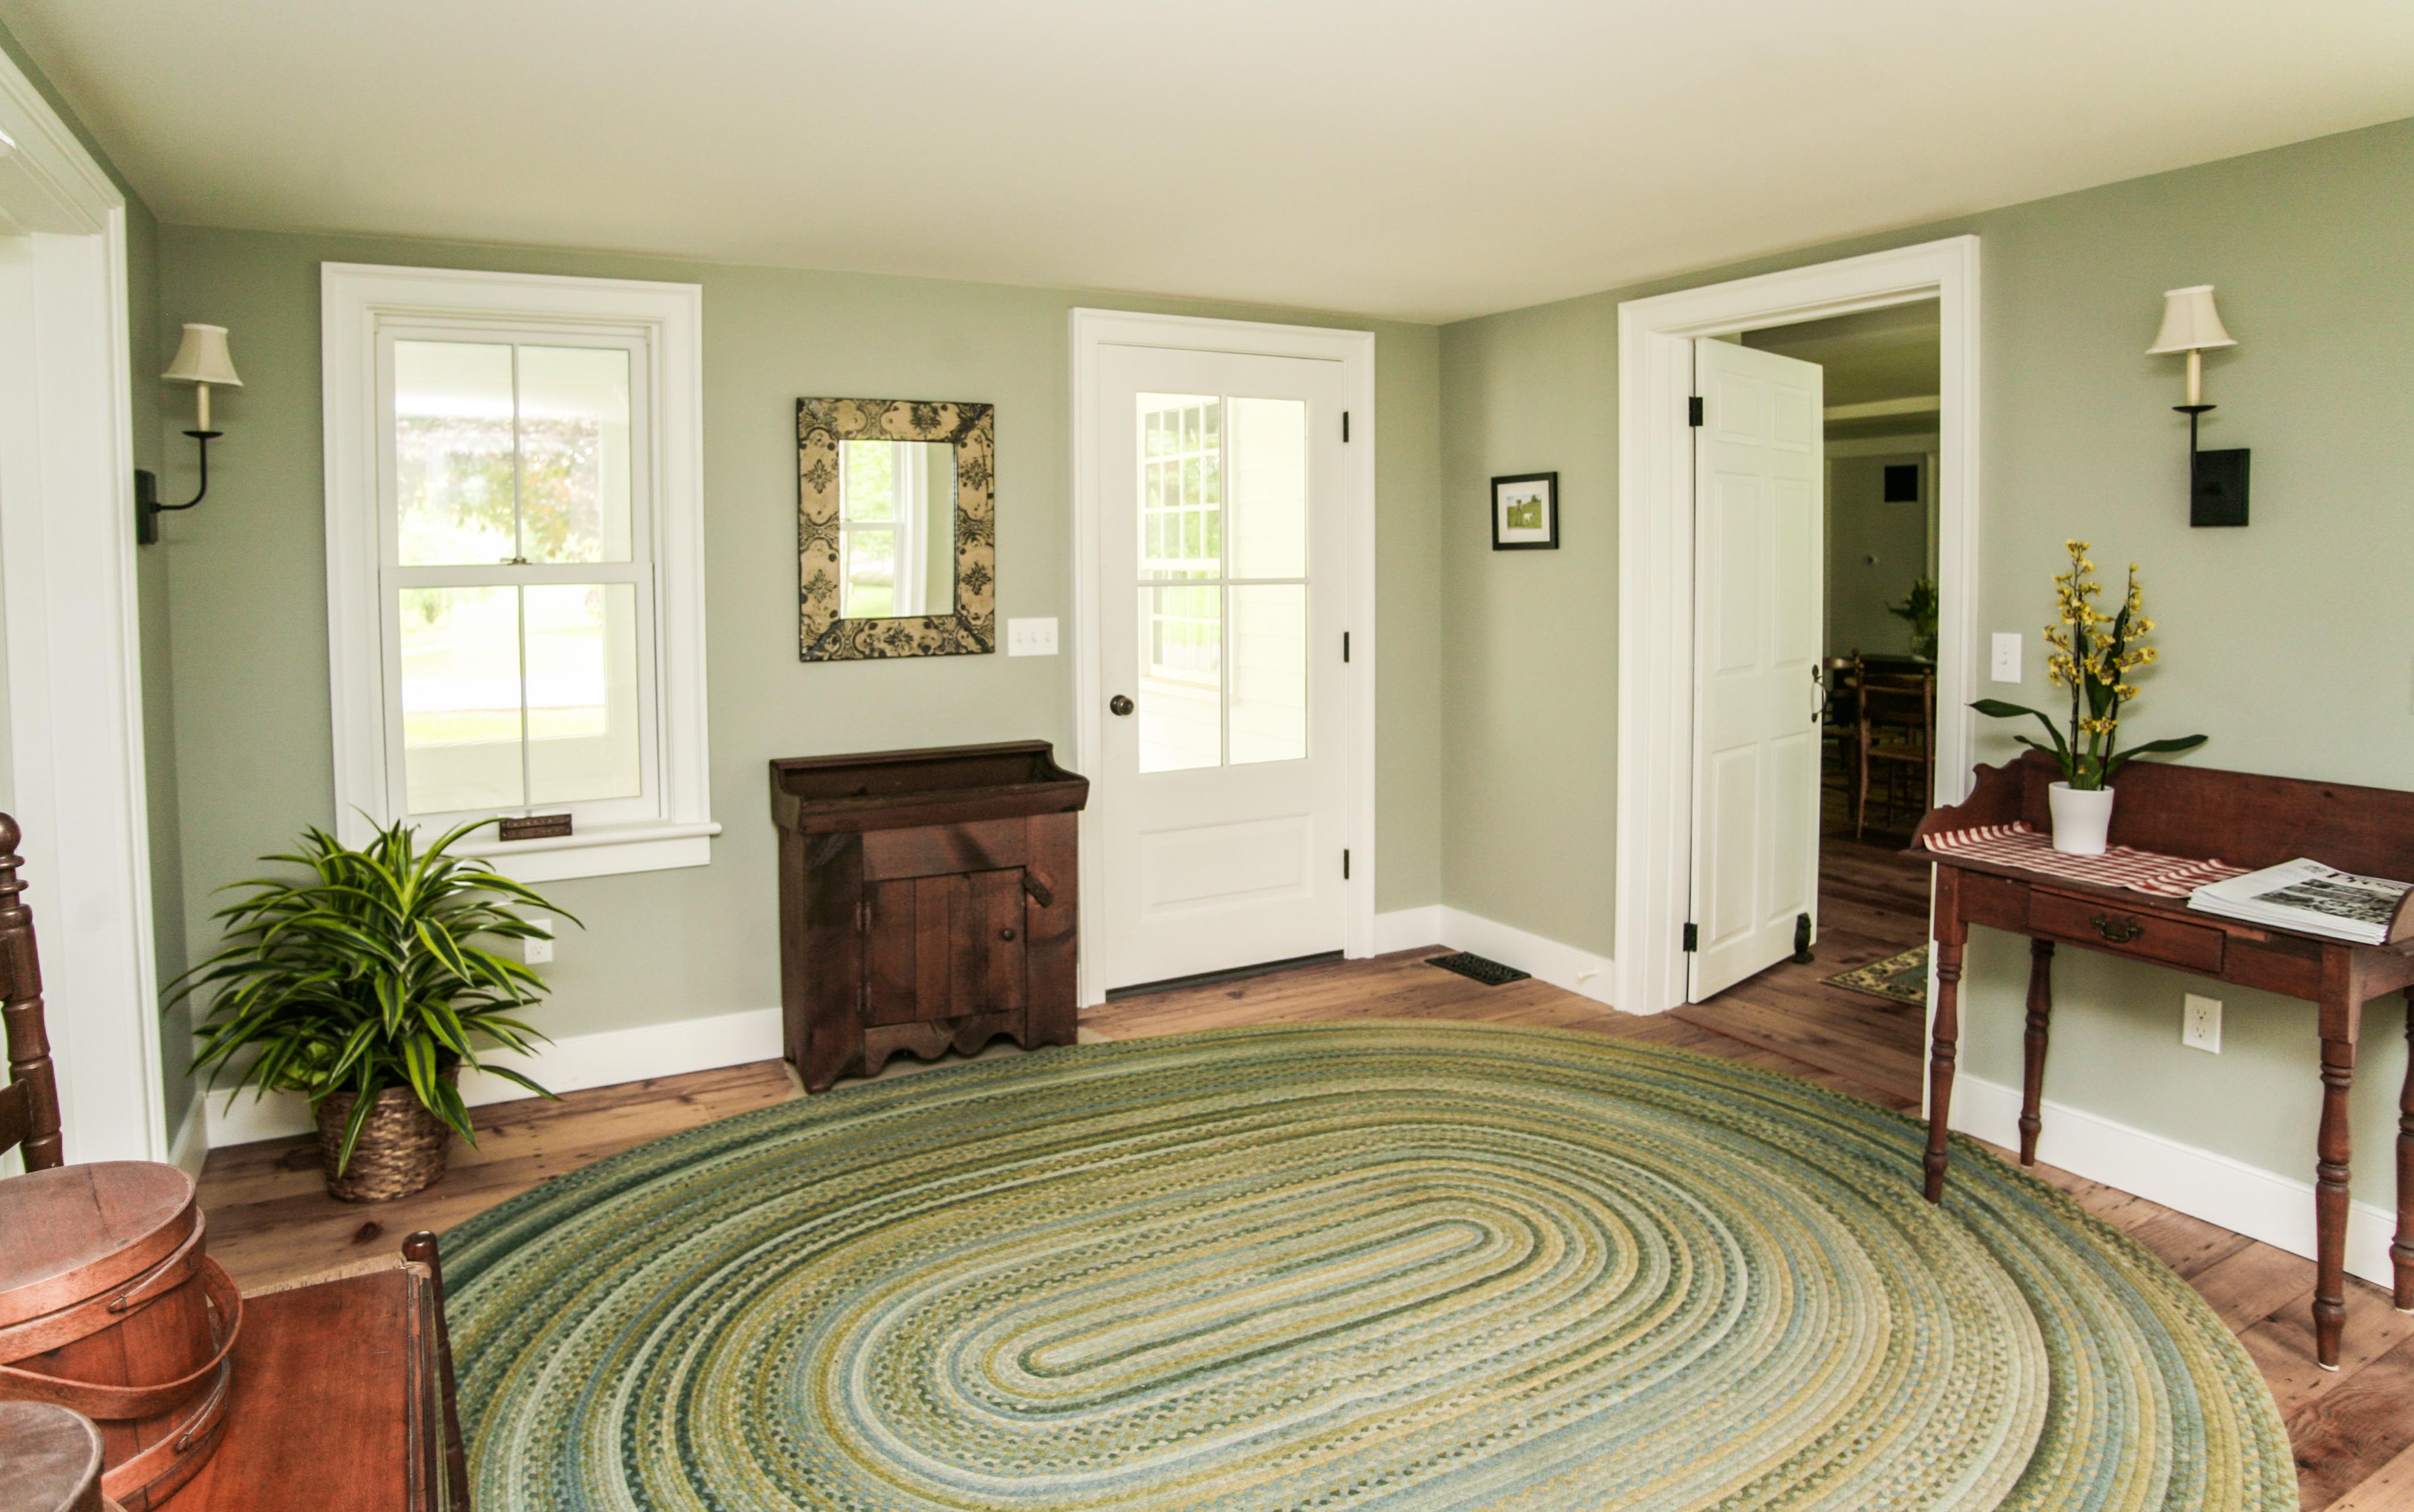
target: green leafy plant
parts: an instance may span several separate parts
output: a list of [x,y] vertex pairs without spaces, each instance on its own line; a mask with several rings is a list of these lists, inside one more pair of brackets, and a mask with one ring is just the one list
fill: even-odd
[[474,1145],[468,1111],[449,1074],[461,1068],[484,1070],[550,1098],[554,1095],[515,1070],[481,1062],[480,1046],[526,1054],[545,1038],[513,1015],[542,996],[545,984],[526,965],[475,944],[477,938],[547,939],[552,934],[511,910],[514,904],[559,912],[531,890],[481,861],[448,855],[449,846],[487,819],[456,827],[422,850],[411,829],[399,821],[356,850],[313,826],[297,852],[262,858],[307,869],[307,879],[258,878],[228,885],[248,894],[217,913],[231,943],[171,983],[167,1005],[209,993],[193,1069],[257,1089],[304,1092],[314,1109],[338,1093],[355,1093],[335,1170],[346,1167],[378,1092],[407,1085],[434,1117]]
[[1938,644],[1939,595],[1936,579],[1923,576],[1913,582],[1902,603],[1885,605],[1886,612],[1904,621],[1911,630],[1914,653],[1931,662],[1936,658]]
[[1989,717],[2034,717],[2043,726],[2052,743],[2049,747],[2023,735],[2014,737],[2020,743],[2054,756],[2073,790],[2101,790],[2128,761],[2141,756],[2182,752],[2201,745],[2208,738],[2201,734],[2151,741],[2124,750],[2117,748],[2122,707],[2138,694],[2127,675],[2158,660],[2158,651],[2142,643],[2155,623],[2144,615],[2138,563],[2130,563],[2124,598],[2118,613],[2107,615],[2094,603],[2101,589],[2086,541],[2068,540],[2070,571],[2056,577],[2057,621],[2046,628],[2049,681],[2071,689],[2066,735],[2041,711],[1998,699],[1977,699],[1970,707]]

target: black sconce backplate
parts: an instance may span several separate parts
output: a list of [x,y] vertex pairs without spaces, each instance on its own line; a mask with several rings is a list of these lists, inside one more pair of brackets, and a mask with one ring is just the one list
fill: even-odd
[[2191,496],[2191,525],[2195,527],[2245,527],[2248,523],[2248,490],[2250,450],[2243,448],[2196,452],[2193,457]]

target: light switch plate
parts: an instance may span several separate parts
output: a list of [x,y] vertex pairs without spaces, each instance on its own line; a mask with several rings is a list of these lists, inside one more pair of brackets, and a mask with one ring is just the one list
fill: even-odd
[[1992,637],[1992,659],[1991,677],[1995,682],[2017,684],[2022,681],[2023,636],[2019,633],[1996,632]]
[[1007,621],[1007,655],[1014,656],[1054,655],[1058,653],[1058,621],[1054,618],[1011,618]]
[[2221,1054],[2223,1004],[2221,1000],[2194,994],[2185,994],[2183,1006],[2183,1044],[2215,1055]]

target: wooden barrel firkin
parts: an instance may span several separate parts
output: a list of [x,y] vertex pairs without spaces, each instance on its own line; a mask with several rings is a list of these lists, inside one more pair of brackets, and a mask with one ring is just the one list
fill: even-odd
[[198,1471],[216,1446],[231,1387],[231,1356],[243,1310],[238,1289],[203,1248],[203,1224],[192,1180],[175,1166],[120,1161],[64,1166],[0,1181],[0,1400],[50,1402],[84,1414],[99,1426],[105,1460],[100,1490],[128,1512],[149,1512]]

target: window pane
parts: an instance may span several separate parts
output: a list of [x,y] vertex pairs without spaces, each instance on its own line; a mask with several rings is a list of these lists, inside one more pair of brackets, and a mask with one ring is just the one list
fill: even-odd
[[1142,438],[1139,495],[1141,516],[1139,534],[1144,547],[1140,568],[1142,579],[1213,578],[1221,576],[1222,470],[1219,399],[1214,397],[1144,394],[1138,397]]
[[637,594],[633,584],[530,586],[524,592],[530,804],[543,805],[637,797],[642,792],[637,675]]
[[625,349],[521,346],[519,350],[519,418],[522,554],[533,562],[630,561],[632,450],[630,354]]
[[1217,766],[1222,760],[1222,657],[1221,587],[1210,585],[1141,588],[1140,591],[1140,769],[1143,773]]
[[895,517],[897,444],[887,440],[846,440],[840,443],[842,457],[841,517],[852,521],[892,521]]
[[842,618],[882,618],[895,615],[896,532],[889,528],[851,529],[844,531],[845,554],[841,612]]
[[1306,404],[1299,400],[1235,397],[1229,400],[1232,481],[1232,576],[1236,577],[1302,577],[1307,575],[1306,544],[1307,531]]
[[[1235,765],[1304,758],[1307,753],[1306,587],[1296,585],[1236,586],[1231,589],[1231,643],[1230,762]],[[1234,417],[1236,444],[1241,422],[1237,410]]]
[[514,556],[514,476],[512,348],[508,345],[395,340],[394,346],[399,560],[402,564],[495,563]]
[[407,802],[413,815],[517,807],[523,803],[521,673],[517,591],[503,587],[401,590],[399,608]]

